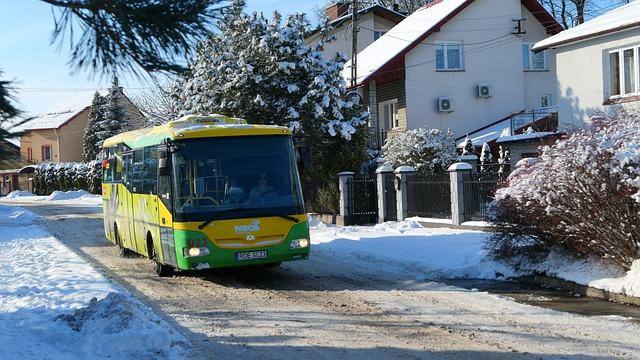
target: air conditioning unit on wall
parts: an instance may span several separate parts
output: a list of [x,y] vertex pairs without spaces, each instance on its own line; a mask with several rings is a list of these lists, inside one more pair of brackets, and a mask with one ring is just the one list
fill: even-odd
[[454,99],[450,97],[442,97],[438,99],[438,111],[440,112],[444,112],[446,113],[455,111],[454,110]]
[[477,96],[481,98],[490,98],[492,95],[492,89],[491,85],[487,84],[478,84],[477,89]]

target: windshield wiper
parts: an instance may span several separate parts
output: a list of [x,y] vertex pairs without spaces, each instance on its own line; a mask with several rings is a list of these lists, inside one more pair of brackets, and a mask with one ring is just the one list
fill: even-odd
[[275,216],[291,221],[295,223],[299,223],[301,221],[297,218],[292,216],[286,215],[275,215]]
[[234,211],[237,211],[250,210],[244,207],[235,207],[237,208],[232,208],[220,211],[216,213],[213,217],[199,225],[198,228],[201,230],[208,225],[214,221],[219,219],[221,215]]

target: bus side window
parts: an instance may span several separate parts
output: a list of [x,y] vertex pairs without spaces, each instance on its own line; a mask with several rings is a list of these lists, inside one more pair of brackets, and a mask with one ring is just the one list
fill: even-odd
[[143,171],[144,161],[144,151],[141,149],[134,151],[133,156],[133,160],[131,178],[131,185],[133,193],[143,193],[143,179],[145,175]]
[[118,145],[116,149],[114,158],[114,162],[112,166],[114,166],[114,176],[113,181],[116,182],[122,182],[123,163],[122,158],[122,146]]
[[157,182],[158,152],[157,148],[152,147],[144,148],[144,155],[143,178],[142,192],[146,194],[157,194],[157,190],[156,188]]

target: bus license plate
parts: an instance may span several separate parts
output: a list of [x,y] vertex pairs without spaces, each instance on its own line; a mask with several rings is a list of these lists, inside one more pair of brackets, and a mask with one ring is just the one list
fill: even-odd
[[269,256],[266,250],[261,250],[261,251],[239,252],[235,254],[236,260],[237,261],[243,261],[261,259],[265,259]]

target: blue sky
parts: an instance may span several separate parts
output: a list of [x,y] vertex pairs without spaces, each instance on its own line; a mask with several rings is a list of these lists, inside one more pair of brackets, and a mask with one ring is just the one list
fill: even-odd
[[[78,92],[93,92],[96,88],[108,86],[110,79],[97,77],[92,78],[88,72],[83,70],[75,71],[68,66],[68,46],[58,49],[58,45],[50,45],[50,35],[54,25],[50,6],[41,1],[9,0],[0,0],[0,68],[3,72],[2,79],[16,80],[17,94],[20,108],[30,113],[35,114],[42,112],[55,102],[77,96]],[[293,12],[303,12],[312,13],[312,8],[317,4],[323,4],[325,1],[261,0],[247,0],[249,11],[261,11],[269,15],[275,10],[285,14]],[[148,85],[124,75],[121,81],[126,88],[137,89]]]

